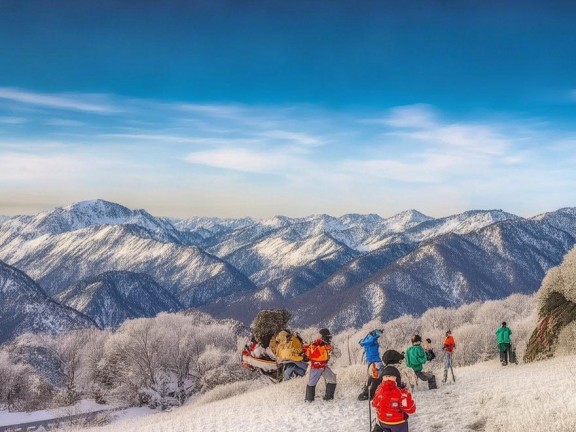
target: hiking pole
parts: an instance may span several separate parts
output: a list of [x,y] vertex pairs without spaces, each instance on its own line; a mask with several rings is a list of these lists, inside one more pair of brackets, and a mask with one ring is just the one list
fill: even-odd
[[371,432],[372,428],[372,424],[371,407],[371,383],[368,387],[368,402],[369,420],[369,432]]

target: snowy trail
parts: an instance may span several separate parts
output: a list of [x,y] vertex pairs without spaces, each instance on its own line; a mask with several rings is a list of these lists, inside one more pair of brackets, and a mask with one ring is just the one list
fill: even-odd
[[[496,360],[465,368],[455,368],[457,382],[441,385],[437,391],[429,391],[424,382],[413,392],[418,412],[410,418],[410,430],[421,432],[459,432],[474,431],[497,432],[524,432],[528,430],[545,430],[549,432],[572,432],[576,430],[576,355],[532,364],[501,367]],[[338,371],[339,382],[335,402],[322,401],[323,386],[319,384],[316,401],[312,404],[303,402],[305,381],[299,378],[279,385],[270,385],[251,391],[233,385],[226,391],[240,393],[227,399],[209,401],[220,398],[225,391],[210,395],[194,403],[167,413],[152,415],[95,429],[92,431],[145,432],[207,432],[230,431],[257,432],[311,432],[318,429],[329,432],[368,432],[368,402],[355,400],[365,376],[364,366],[353,366]],[[441,371],[435,370],[437,377],[441,377]]]

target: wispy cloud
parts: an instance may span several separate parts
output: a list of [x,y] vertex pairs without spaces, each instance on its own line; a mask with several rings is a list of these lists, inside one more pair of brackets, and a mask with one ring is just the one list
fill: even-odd
[[87,95],[48,94],[31,92],[18,89],[8,88],[0,88],[0,99],[2,99],[23,104],[54,109],[80,111],[101,114],[114,114],[121,111],[118,107],[99,101],[90,101],[90,99],[101,99],[101,96]]
[[189,163],[224,169],[253,173],[265,174],[270,173],[283,174],[286,170],[291,171],[299,165],[298,160],[289,154],[276,151],[258,152],[240,148],[224,148],[222,149],[191,153],[184,158]]
[[[425,104],[397,107],[367,116],[308,107],[253,107],[238,105],[199,105],[131,99],[102,95],[99,99],[88,95],[40,95],[30,92],[0,88],[0,99],[38,108],[20,110],[16,117],[0,102],[0,120],[13,118],[26,123],[26,127],[4,127],[0,144],[0,181],[3,186],[27,185],[26,194],[49,185],[54,190],[74,190],[75,197],[92,190],[144,200],[179,201],[178,194],[192,197],[198,203],[208,196],[221,203],[211,208],[237,207],[228,213],[259,215],[263,212],[281,212],[283,207],[300,212],[320,212],[346,205],[349,211],[376,211],[380,208],[403,210],[420,202],[434,205],[434,196],[440,193],[464,204],[481,196],[499,196],[505,203],[505,191],[513,181],[518,189],[544,190],[546,186],[557,187],[557,177],[576,181],[575,149],[572,131],[563,130],[561,136],[545,121],[507,118],[505,122],[486,119],[464,120]],[[264,204],[282,190],[282,208]],[[251,206],[235,198],[248,189],[251,195]],[[115,116],[102,116],[106,110],[115,110]],[[560,162],[549,155],[562,153]],[[560,163],[562,172],[552,168]],[[145,201],[137,207],[149,207]]]

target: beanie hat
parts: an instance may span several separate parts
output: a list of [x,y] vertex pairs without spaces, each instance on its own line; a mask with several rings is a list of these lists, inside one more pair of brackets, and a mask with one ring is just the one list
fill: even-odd
[[400,373],[396,367],[390,366],[386,366],[382,371],[381,377],[388,376],[392,376],[396,378],[396,383],[400,388],[401,384],[401,377]]
[[382,357],[382,361],[385,365],[396,364],[400,363],[404,358],[404,355],[399,352],[395,350],[388,350],[383,353]]
[[502,326],[506,326],[508,324],[505,322],[506,321],[502,322]]
[[323,328],[319,330],[319,332],[323,340],[329,342],[332,338],[332,336],[330,332],[327,328]]
[[414,335],[412,339],[412,343],[421,342],[422,340],[421,336],[417,334],[415,335]]

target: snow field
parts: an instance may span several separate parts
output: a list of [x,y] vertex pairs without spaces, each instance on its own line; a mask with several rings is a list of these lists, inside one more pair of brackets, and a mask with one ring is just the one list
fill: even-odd
[[[455,370],[457,383],[441,384],[441,365],[437,361],[434,369],[440,388],[431,392],[422,381],[413,393],[418,411],[409,419],[410,431],[427,432],[464,432],[468,431],[509,432],[543,431],[550,432],[576,432],[576,356],[572,355],[538,363],[502,366],[495,360]],[[369,432],[368,413],[368,402],[356,400],[365,379],[365,366],[357,365],[336,369],[339,379],[335,401],[322,401],[325,386],[321,382],[317,387],[316,402],[307,404],[303,401],[306,383],[305,378],[274,385],[251,383],[237,383],[215,389],[190,404],[167,413],[156,414],[120,422],[89,431],[132,432],[208,432],[231,431],[256,432],[311,432],[318,429],[329,432]]]

